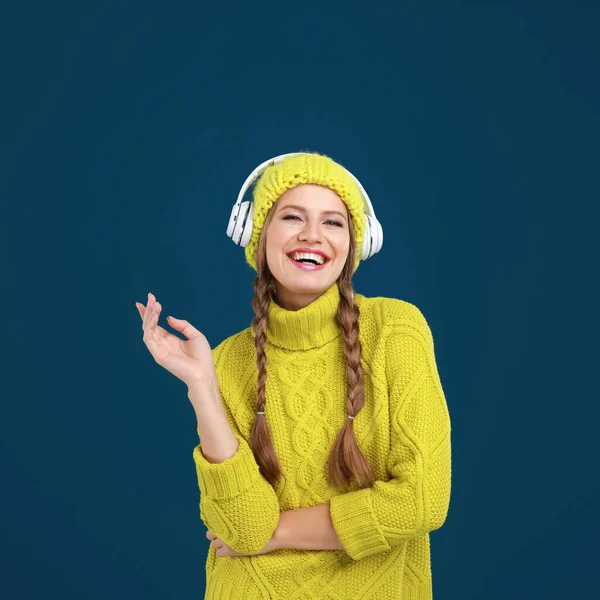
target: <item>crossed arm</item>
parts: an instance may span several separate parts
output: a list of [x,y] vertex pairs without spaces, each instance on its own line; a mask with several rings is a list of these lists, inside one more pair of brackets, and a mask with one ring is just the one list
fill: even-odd
[[280,519],[273,536],[272,542],[276,548],[289,548],[305,550],[325,550],[344,549],[334,528],[330,514],[330,503],[292,510],[285,511],[280,514]]
[[[281,512],[278,524],[269,542],[258,554],[264,554],[280,549],[323,550],[337,550],[344,549],[334,528],[330,514],[330,505],[328,503],[314,506]],[[207,534],[207,538],[214,541],[213,545],[218,549],[218,556],[247,555],[234,550],[209,530]]]
[[[280,512],[277,526],[271,538],[266,547],[269,551],[282,548],[312,550],[344,549],[334,528],[330,513],[330,503],[308,507]],[[232,432],[233,443],[231,447],[226,447],[224,442],[218,447],[219,451],[225,452],[224,456],[235,455],[238,451],[233,445],[239,445]],[[216,458],[211,458],[209,462],[222,463],[224,459],[215,452]],[[207,537],[213,539],[218,536],[209,530]],[[223,435],[220,439],[225,440],[230,439]]]

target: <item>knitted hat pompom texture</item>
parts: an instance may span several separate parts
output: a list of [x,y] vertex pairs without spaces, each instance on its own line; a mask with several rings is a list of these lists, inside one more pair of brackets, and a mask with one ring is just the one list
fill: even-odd
[[257,272],[256,257],[259,238],[269,210],[284,192],[296,186],[309,183],[321,185],[332,189],[346,205],[351,217],[355,234],[356,252],[355,270],[359,265],[366,226],[365,203],[359,188],[352,176],[339,164],[326,155],[315,153],[303,153],[283,158],[281,162],[268,166],[258,179],[253,190],[253,229],[250,241],[245,248],[246,261]]

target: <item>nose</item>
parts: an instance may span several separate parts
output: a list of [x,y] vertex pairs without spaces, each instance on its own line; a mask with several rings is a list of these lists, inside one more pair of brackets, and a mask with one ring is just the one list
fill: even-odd
[[319,223],[316,221],[312,221],[306,223],[301,232],[299,236],[300,240],[305,240],[309,242],[320,241],[322,240],[322,232]]

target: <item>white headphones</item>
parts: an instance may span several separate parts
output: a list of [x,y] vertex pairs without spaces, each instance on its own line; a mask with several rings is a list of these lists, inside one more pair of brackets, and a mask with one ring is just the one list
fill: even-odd
[[[254,169],[242,186],[232,210],[227,229],[227,235],[238,245],[245,247],[249,244],[251,238],[253,226],[253,216],[254,204],[250,201],[241,201],[250,186],[266,168],[282,161],[284,157],[303,153],[295,152],[277,156],[264,162]],[[360,260],[366,260],[375,254],[381,249],[383,241],[383,232],[381,224],[377,219],[369,197],[359,180],[348,170],[342,167],[356,182],[364,200],[364,209],[366,221],[366,226]]]

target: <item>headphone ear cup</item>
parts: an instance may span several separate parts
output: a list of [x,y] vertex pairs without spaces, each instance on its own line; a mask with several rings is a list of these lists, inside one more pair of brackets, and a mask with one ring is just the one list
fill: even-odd
[[240,244],[243,247],[247,247],[250,241],[252,234],[253,230],[253,226],[254,202],[244,202],[248,205],[244,212],[244,218],[241,223],[242,231],[242,236]]
[[372,256],[372,232],[371,219],[370,215],[365,214],[366,225],[363,239],[363,243],[361,251],[361,260],[365,260]]
[[373,248],[372,255],[373,255],[381,250],[383,242],[383,232],[381,224],[376,218],[372,218],[373,232]]
[[365,214],[366,221],[366,225],[361,256],[361,260],[365,260],[372,257],[375,254],[380,251],[383,241],[383,233],[381,225],[377,218],[371,215]]
[[235,235],[236,225],[237,221],[242,208],[242,203],[238,204],[237,201],[233,206],[231,212],[226,232],[227,236],[230,237],[237,245],[237,240],[239,236]]
[[233,206],[227,229],[227,234],[235,244],[245,247],[248,245],[251,238],[252,230],[253,203],[249,201],[241,202],[238,209],[237,203]]

